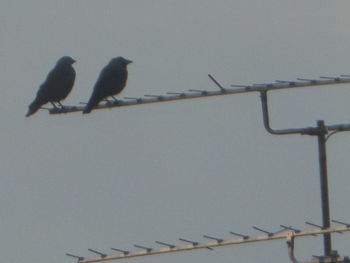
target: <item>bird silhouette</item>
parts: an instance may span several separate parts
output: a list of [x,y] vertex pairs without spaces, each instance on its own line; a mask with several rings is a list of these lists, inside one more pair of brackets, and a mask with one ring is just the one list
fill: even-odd
[[66,98],[72,89],[75,79],[76,73],[72,65],[75,61],[74,59],[68,56],[62,56],[57,62],[55,66],[49,73],[44,83],[40,87],[33,102],[29,105],[29,109],[26,118],[33,114],[43,105],[49,102],[55,107],[58,107],[54,104],[57,103],[62,107],[62,105],[60,101]]
[[95,106],[102,100],[108,97],[113,96],[118,94],[125,88],[127,80],[128,74],[127,69],[127,65],[133,61],[126,59],[122,57],[117,57],[111,59],[109,63],[103,68],[95,85],[91,96],[83,112],[85,114],[90,113]]

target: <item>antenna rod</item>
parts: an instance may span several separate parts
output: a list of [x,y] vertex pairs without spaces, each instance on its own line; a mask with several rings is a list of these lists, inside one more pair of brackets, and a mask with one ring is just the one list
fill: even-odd
[[[228,246],[242,244],[257,242],[263,242],[271,240],[287,239],[291,232],[285,232],[281,233],[270,235],[266,235],[266,234],[254,237],[228,239],[221,242],[217,242],[216,240],[205,243],[197,243],[199,242],[183,239],[179,239],[182,241],[189,243],[189,244],[177,246],[165,243],[161,242],[159,243],[167,246],[158,249],[154,249],[147,251],[148,247],[137,246],[143,248],[143,250],[131,251],[127,253],[118,254],[112,255],[107,255],[103,258],[99,253],[99,257],[86,258],[80,257],[78,263],[94,263],[122,259],[162,254],[172,253],[184,251],[189,251],[197,249],[207,249],[224,246]],[[345,232],[350,231],[350,227],[343,225],[343,226],[324,229],[319,228],[298,232],[299,233],[294,232],[293,235],[296,239],[298,237],[309,236],[313,236],[328,233],[334,233]],[[329,263],[332,261],[326,261],[332,257],[326,258],[325,259],[324,263]],[[341,261],[336,261],[340,263],[346,263]],[[309,263],[320,263],[318,262],[313,262],[313,261]],[[235,236],[237,233],[232,232]],[[115,250],[120,251],[119,248]],[[168,247],[170,245],[173,247]]]
[[[323,228],[330,228],[330,214],[329,201],[328,186],[327,169],[326,146],[326,137],[327,131],[323,120],[320,120],[316,123],[319,130],[318,141],[319,158],[320,176],[321,196],[322,204],[322,208]],[[329,232],[324,235],[324,253],[325,257],[330,257],[332,251],[331,240],[331,236]]]
[[[274,90],[291,88],[314,87],[325,85],[341,84],[350,83],[350,75],[348,75],[341,77],[314,79],[298,79],[302,81],[277,81],[273,83],[268,83],[248,85],[231,85],[231,87],[237,87],[237,89],[225,89],[212,75],[208,74],[208,77],[218,86],[220,90],[204,90],[190,89],[189,92],[182,92],[170,93],[169,96],[165,95],[147,95],[141,98],[125,97],[126,100],[113,101],[108,103],[100,104],[93,109],[102,109],[129,106],[144,104],[157,103],[171,101],[217,96],[226,95],[237,94],[251,92],[258,92],[262,90]],[[52,108],[48,109],[50,114],[59,114],[76,112],[84,110],[85,106],[69,106],[65,105],[64,108]],[[82,104],[86,104],[84,101]]]
[[225,88],[210,74],[208,74],[208,77],[219,87],[222,92],[225,92]]

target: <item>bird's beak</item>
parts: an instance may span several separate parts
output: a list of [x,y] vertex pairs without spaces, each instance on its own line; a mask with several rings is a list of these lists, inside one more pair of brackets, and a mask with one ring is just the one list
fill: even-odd
[[134,62],[130,60],[126,60],[127,64],[133,63]]

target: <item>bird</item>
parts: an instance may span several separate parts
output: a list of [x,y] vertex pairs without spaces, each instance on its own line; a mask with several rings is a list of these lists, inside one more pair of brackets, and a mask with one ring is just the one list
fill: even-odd
[[76,62],[72,57],[68,56],[62,56],[57,62],[55,66],[49,73],[46,79],[39,89],[33,102],[29,105],[29,109],[26,115],[28,117],[35,113],[41,106],[49,102],[56,108],[58,107],[54,103],[58,103],[62,108],[63,106],[60,101],[65,99],[71,91],[73,87],[75,79],[76,73],[73,67],[72,68],[72,64]]
[[103,68],[94,86],[92,94],[82,114],[90,113],[92,110],[99,102],[108,97],[111,97],[116,100],[113,96],[118,94],[125,88],[127,80],[128,74],[127,69],[127,65],[134,62],[123,57],[116,57],[111,59],[107,65]]

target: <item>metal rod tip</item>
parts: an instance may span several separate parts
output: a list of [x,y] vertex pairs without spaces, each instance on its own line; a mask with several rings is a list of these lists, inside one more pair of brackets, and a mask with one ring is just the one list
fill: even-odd
[[78,260],[82,260],[86,259],[83,257],[68,253],[66,253],[66,256],[73,257],[73,258],[77,258]]
[[219,87],[222,92],[225,92],[226,90],[214,77],[210,74],[208,74],[208,77]]
[[210,236],[206,235],[203,235],[204,238],[211,239],[217,241],[219,243],[223,242],[224,240],[223,239]]
[[275,235],[274,234],[274,233],[267,231],[255,226],[253,226],[253,230],[254,229],[258,231],[262,232],[268,235],[269,236]]
[[179,238],[179,240],[185,242],[190,243],[194,246],[200,245],[199,244],[199,242],[189,240],[181,238]]
[[291,230],[295,232],[296,233],[302,232],[301,231],[301,230],[294,228],[290,226],[281,225],[279,226],[287,230]]
[[343,225],[347,227],[350,227],[350,224],[348,223],[343,222],[341,221],[335,220],[331,220],[332,222]]
[[175,248],[176,246],[172,244],[167,243],[159,241],[155,241],[155,243],[169,247],[171,249]]
[[234,232],[230,231],[232,232],[229,232],[230,234],[241,237],[244,239],[248,239],[250,237],[247,235],[245,235]]
[[152,251],[154,249],[152,248],[151,248],[139,245],[135,244],[134,247],[143,249],[147,251],[148,253]]
[[106,254],[93,249],[89,248],[87,249],[92,252],[101,256],[101,257],[105,257],[108,255]]
[[112,250],[120,252],[124,254],[125,255],[129,254],[130,252],[126,250],[119,249],[115,248],[109,248]]
[[317,224],[316,224],[306,221],[305,224],[313,226],[318,228],[323,229],[323,227]]

